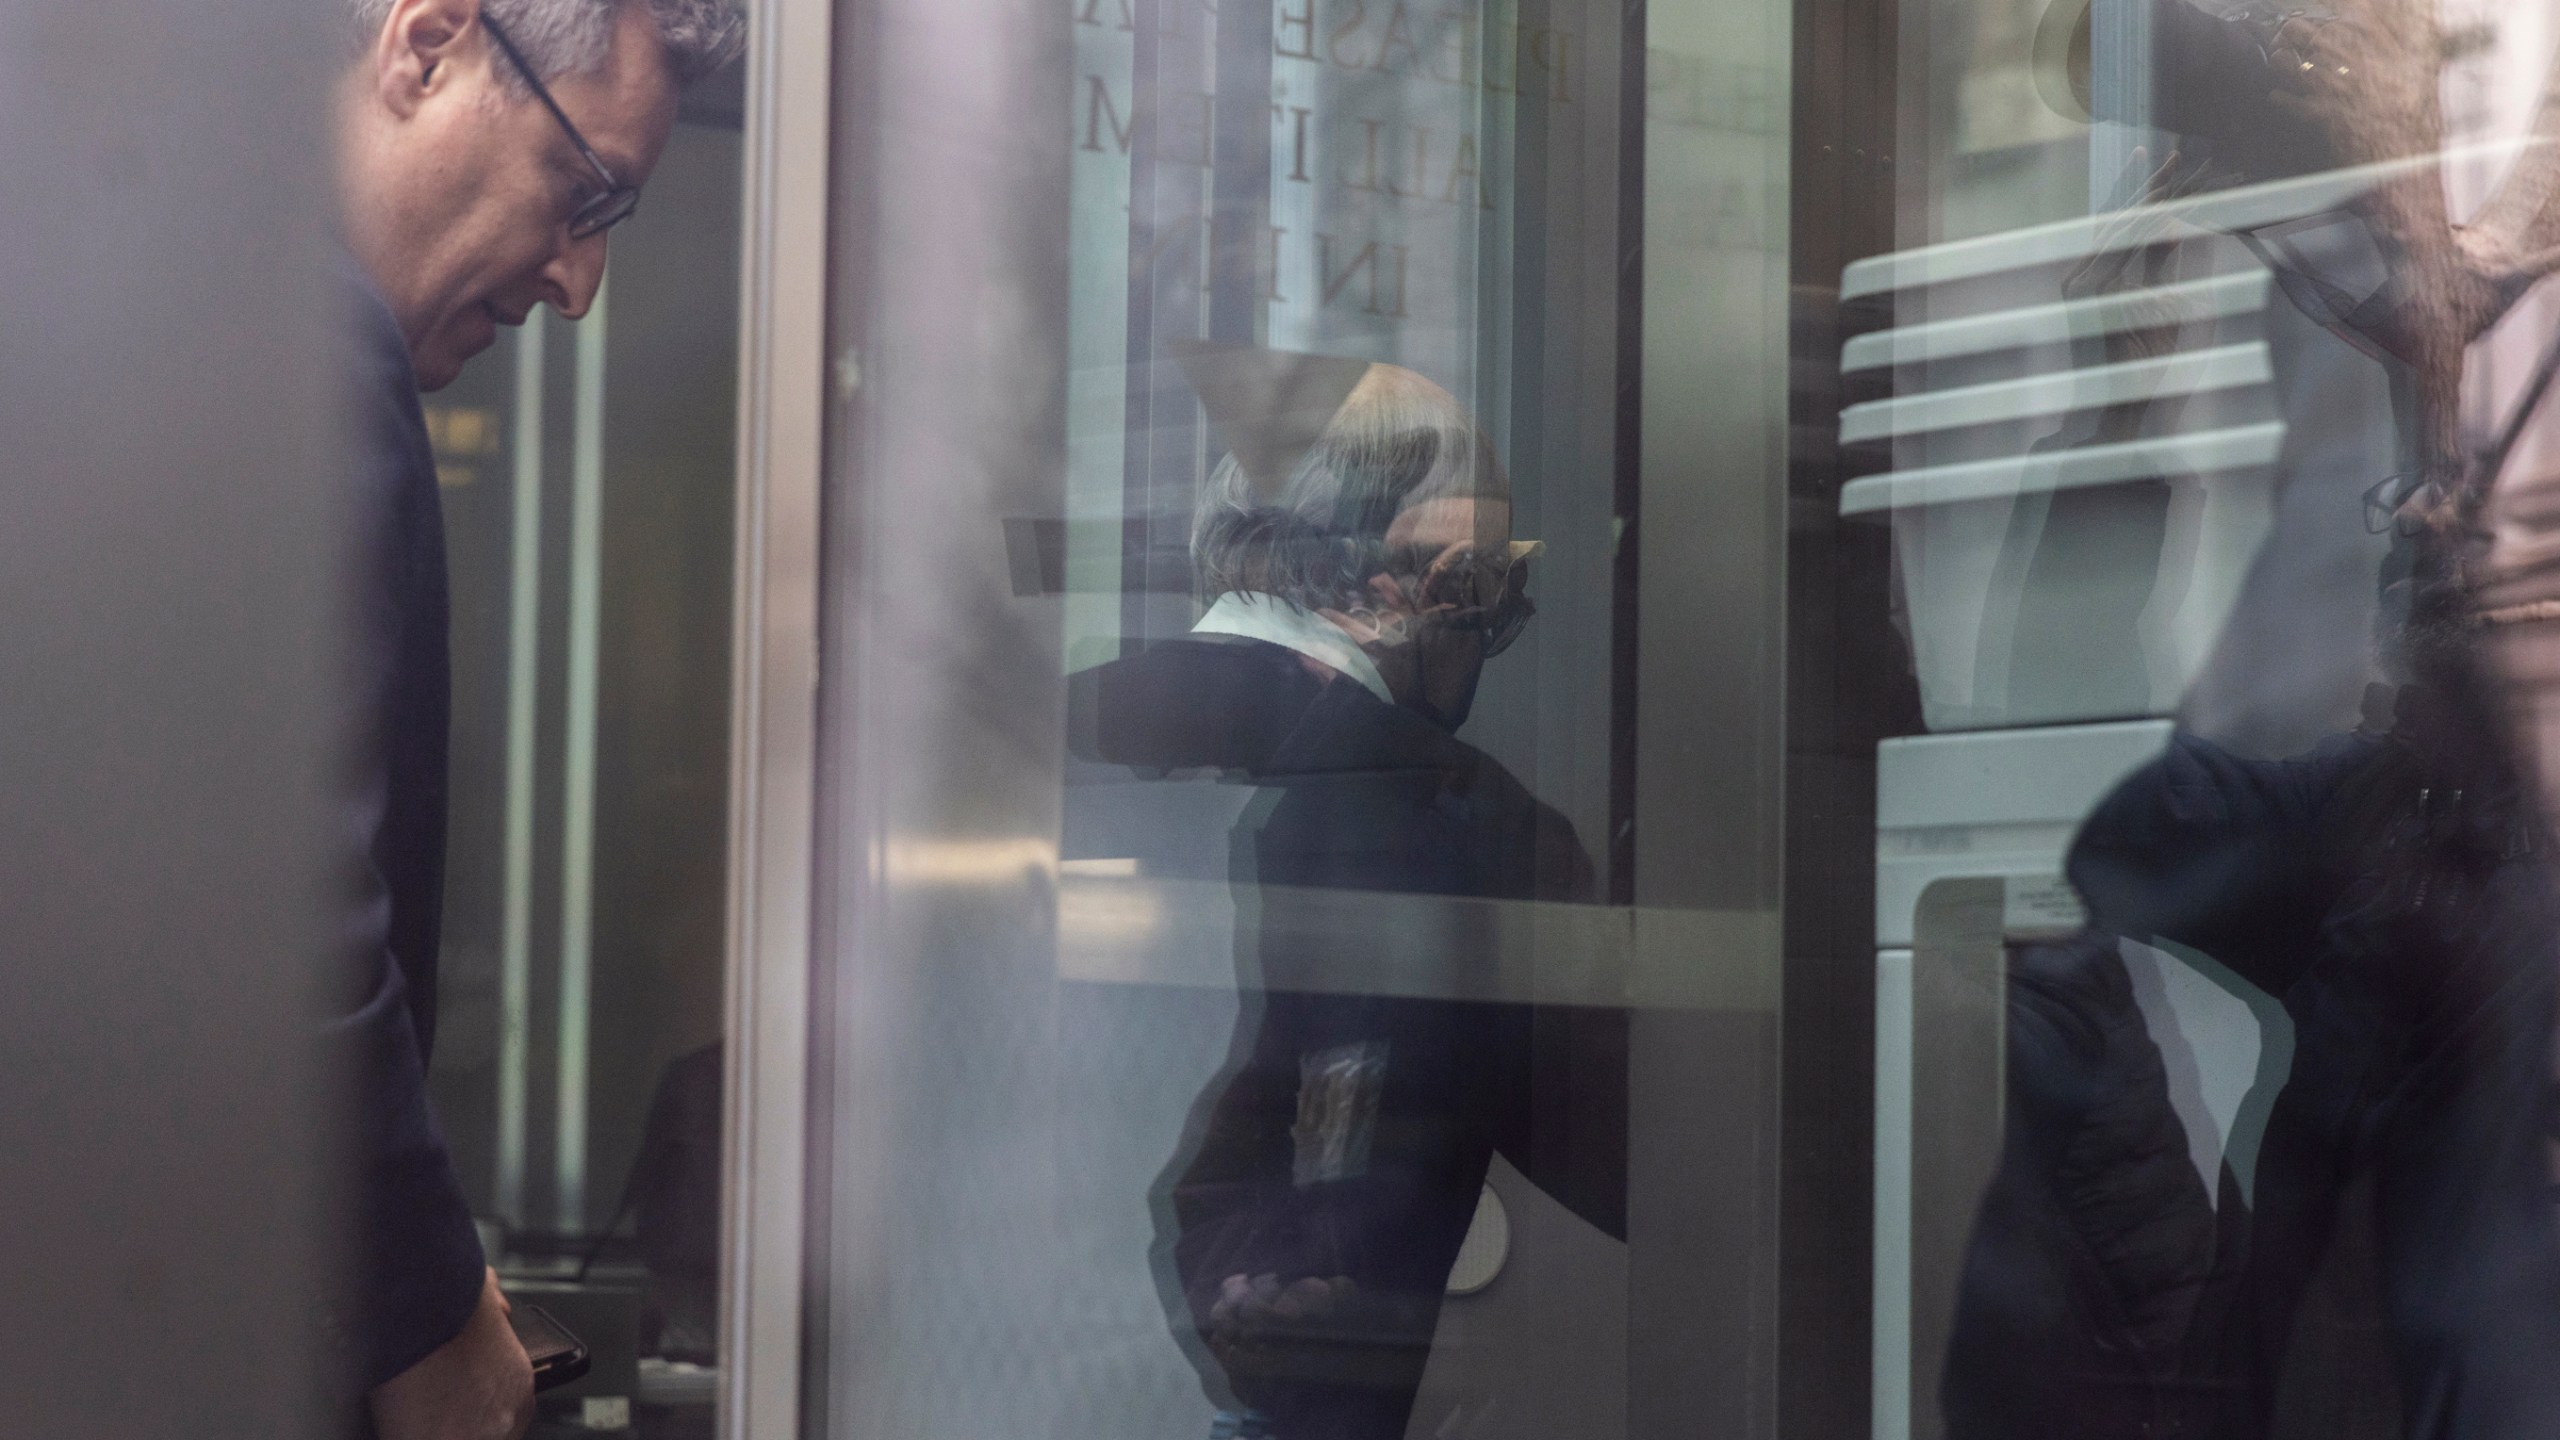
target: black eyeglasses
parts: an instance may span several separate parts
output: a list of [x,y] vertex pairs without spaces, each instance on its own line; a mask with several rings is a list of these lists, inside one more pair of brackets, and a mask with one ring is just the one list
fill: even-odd
[[580,240],[599,234],[626,219],[636,210],[640,194],[638,188],[621,184],[574,125],[534,71],[531,65],[495,20],[484,12],[480,17],[482,25],[530,87],[601,182],[603,191],[580,204],[567,219],[570,238]]
[[1490,660],[1511,646],[1536,613],[1536,606],[1524,594],[1513,591],[1507,593],[1490,607],[1452,617],[1451,623],[1456,628],[1482,631],[1483,657]]

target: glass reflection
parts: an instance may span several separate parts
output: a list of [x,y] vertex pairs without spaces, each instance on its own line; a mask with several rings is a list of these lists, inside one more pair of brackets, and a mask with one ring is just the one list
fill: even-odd
[[[1410,369],[1261,351],[1201,352],[1192,368],[1213,420],[1237,447],[1208,473],[1192,530],[1191,559],[1205,612],[1190,633],[1071,678],[1072,747],[1084,757],[1153,774],[1227,777],[1256,790],[1223,842],[1236,895],[1238,984],[1245,997],[1229,1062],[1196,1102],[1180,1151],[1158,1183],[1159,1274],[1178,1327],[1196,1334],[1202,1380],[1233,1428],[1296,1436],[1401,1436],[1414,1405],[1452,1268],[1482,1204],[1494,1152],[1608,1234],[1624,1234],[1624,1155],[1581,1135],[1572,1149],[1536,1135],[1538,1016],[1529,1004],[1479,1001],[1493,957],[1462,925],[1416,925],[1410,913],[1341,903],[1344,893],[1589,902],[1594,869],[1571,825],[1484,752],[1458,738],[1483,671],[1534,613],[1525,592],[1537,544],[1513,538],[1508,481],[1489,441],[1452,395]],[[1587,1085],[1625,1082],[1605,1067],[1608,1016],[1586,1011],[1570,1023],[1551,1013],[1552,1063],[1574,1068]]]
[[2426,1434],[2490,1434],[2560,1413],[2560,1262],[2550,1192],[2553,899],[2543,827],[2467,677],[2441,673],[2399,689],[2389,716],[2286,761],[2247,760],[2189,733],[2102,803],[2073,846],[2069,876],[2091,906],[2092,928],[2066,943],[2023,947],[2010,971],[2007,1140],[1968,1252],[1945,1379],[1950,1435],[2266,1434],[2315,1271],[2368,1264],[2390,1354],[2362,1357],[2397,1378]]
[[[2060,866],[2084,914],[1990,921],[1995,939],[1919,934],[1919,965],[1974,949],[2002,973],[1998,1077],[1962,1124],[1998,1136],[1984,1177],[1961,1172],[1937,1191],[1972,1217],[1960,1253],[1913,1254],[1916,1431],[1954,1436],[2529,1435],[2560,1415],[2560,1236],[2552,1190],[2555,887],[2533,664],[2531,522],[2499,489],[2549,374],[2518,378],[2499,355],[2540,349],[2531,312],[2505,323],[2551,264],[2553,171],[2532,148],[2487,182],[2448,123],[2446,58],[2502,41],[2383,5],[2209,8],[2176,0],[2048,6],[2036,50],[2047,102],[2093,123],[2091,154],[2116,156],[2109,194],[2088,218],[1853,265],[1849,284],[1894,291],[1897,326],[1868,347],[1895,353],[1894,399],[1850,407],[1842,438],[1883,440],[1894,468],[1859,482],[1892,517],[1929,727],[1971,737],[1995,777],[2026,790],[2030,778],[2001,764],[2085,721],[2174,713],[2176,729],[2081,821]],[[2548,98],[2519,118],[2533,137],[2552,123]]]
[[[2539,408],[2560,360],[2544,276],[2560,256],[2548,7],[2187,0],[1407,5],[1371,0],[1073,5],[1049,52],[985,49],[993,9],[942,0],[949,24],[883,27],[864,74],[895,102],[848,129],[987,225],[897,226],[850,206],[842,283],[864,378],[847,399],[846,566],[828,582],[847,675],[830,742],[857,834],[827,875],[845,1023],[873,1042],[837,1078],[835,1332],[894,1339],[832,1358],[843,1431],[1328,1435],[2374,1436],[2536,1434],[2552,1417],[2551,997],[2555,458]],[[1463,1290],[1509,1205],[1513,1268],[1475,1299]],[[1007,1385],[961,1363],[992,1324]]]

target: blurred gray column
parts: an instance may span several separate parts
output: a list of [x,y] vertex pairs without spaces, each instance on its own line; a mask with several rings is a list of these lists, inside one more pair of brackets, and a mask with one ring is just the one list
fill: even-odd
[[210,7],[123,0],[12,0],[0,17],[0,539],[0,1217],[0,1431],[23,1436],[266,1437],[302,1434],[313,1338],[315,1099],[300,1050],[324,939],[325,783],[340,745],[334,685],[346,543],[333,475],[324,83],[337,8],[247,0]]

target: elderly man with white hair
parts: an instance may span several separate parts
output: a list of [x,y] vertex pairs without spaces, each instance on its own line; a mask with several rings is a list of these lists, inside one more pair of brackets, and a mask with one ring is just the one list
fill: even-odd
[[1179,831],[1178,848],[1222,867],[1235,888],[1238,1013],[1229,1062],[1197,1099],[1176,1155],[1155,1183],[1160,1290],[1212,1403],[1246,1407],[1218,1422],[1230,1434],[1275,1433],[1283,1440],[1401,1440],[1411,1422],[1447,1284],[1498,1152],[1540,1189],[1606,1234],[1624,1235],[1625,1012],[1543,1004],[1505,985],[1496,953],[1451,927],[1364,924],[1380,907],[1338,903],[1352,895],[1390,897],[1401,915],[1455,913],[1416,899],[1565,903],[1592,899],[1594,871],[1570,823],[1488,754],[1460,738],[1485,664],[1518,638],[1533,612],[1524,587],[1537,544],[1513,540],[1510,483],[1487,438],[1452,394],[1411,369],[1322,357],[1231,351],[1194,359],[1194,381],[1235,451],[1210,472],[1196,508],[1190,555],[1204,613],[1190,631],[1070,678],[1070,748],[1081,763],[1127,768],[1140,784],[1254,789],[1241,809],[1193,805],[1163,789],[1139,812],[1155,818],[1224,813],[1227,834]]
[[348,1259],[323,1309],[340,1401],[386,1440],[514,1440],[531,1421],[533,1374],[482,1250],[427,1096],[443,880],[449,679],[446,571],[436,479],[418,395],[451,383],[467,360],[545,303],[572,321],[586,313],[603,278],[607,229],[630,214],[671,133],[682,88],[736,55],[744,23],[733,0],[353,0],[351,49],[332,98],[344,283],[356,347],[348,377],[353,494],[365,528],[360,600],[363,776],[350,817],[350,869],[356,877],[344,956],[322,1026],[330,1065],[343,1077]]

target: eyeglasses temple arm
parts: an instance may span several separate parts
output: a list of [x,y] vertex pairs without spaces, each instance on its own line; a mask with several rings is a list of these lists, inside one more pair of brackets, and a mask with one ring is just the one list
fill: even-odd
[[482,24],[526,81],[535,96],[551,114],[583,158],[604,182],[608,190],[621,189],[621,183],[583,136],[534,71],[528,60],[494,20],[484,13],[480,18]]

